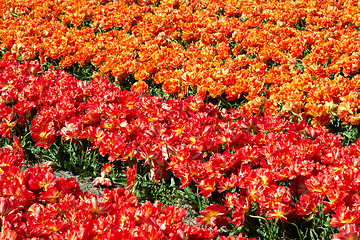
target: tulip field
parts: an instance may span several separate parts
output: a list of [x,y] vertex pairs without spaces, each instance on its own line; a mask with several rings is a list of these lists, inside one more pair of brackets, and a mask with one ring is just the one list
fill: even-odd
[[[0,239],[14,240],[147,239],[283,240],[350,240],[359,239],[360,227],[360,1],[353,0],[29,0],[0,0]],[[99,187],[98,193],[82,190],[74,177],[64,178],[56,175],[57,170],[66,170],[80,177],[91,177],[89,184]]]

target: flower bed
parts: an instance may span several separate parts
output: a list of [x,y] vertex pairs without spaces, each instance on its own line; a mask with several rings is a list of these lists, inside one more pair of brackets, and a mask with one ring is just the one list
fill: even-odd
[[[271,220],[274,226],[279,222],[296,225],[299,237],[302,224],[312,219],[327,215],[330,232],[336,232],[335,227],[341,227],[334,239],[340,239],[348,234],[358,236],[359,212],[359,141],[347,147],[341,147],[341,136],[329,133],[324,127],[313,127],[302,122],[292,123],[277,116],[248,116],[245,110],[220,111],[215,105],[203,103],[201,98],[173,99],[166,101],[158,97],[141,96],[137,93],[122,91],[105,78],[95,77],[90,83],[82,82],[61,70],[50,69],[44,72],[38,62],[0,62],[0,86],[1,92],[0,133],[5,139],[18,135],[22,137],[30,132],[35,145],[47,149],[61,140],[73,144],[83,141],[89,141],[92,147],[110,162],[103,169],[102,181],[111,169],[112,163],[123,162],[128,180],[127,189],[132,189],[137,181],[137,168],[143,165],[148,166],[151,176],[157,181],[170,177],[179,178],[183,188],[191,184],[198,187],[202,196],[212,199],[215,194],[224,203],[212,202],[203,210],[197,220],[203,228],[183,225],[184,210],[177,213],[174,207],[166,207],[161,211],[161,204],[147,202],[140,205],[131,193],[122,189],[107,191],[97,199],[93,194],[80,192],[77,184],[72,180],[56,179],[49,168],[37,166],[26,171],[20,171],[22,156],[19,140],[15,139],[13,147],[5,147],[2,151],[4,155],[1,170],[4,189],[1,200],[3,204],[3,229],[2,234],[58,238],[79,234],[78,238],[92,238],[97,235],[107,239],[120,237],[128,231],[135,234],[134,238],[148,234],[158,238],[183,239],[185,234],[190,239],[211,239],[229,224],[239,228],[254,218]],[[22,223],[31,215],[32,223],[39,224],[34,232],[28,223]],[[87,236],[83,235],[86,228],[95,228]],[[18,185],[12,176],[21,177]],[[64,211],[56,211],[64,205]],[[144,217],[149,212],[155,214]],[[128,220],[130,225],[122,225]],[[166,219],[172,215],[175,219]]]
[[[359,112],[360,63],[359,46],[360,9],[358,1],[289,1],[242,1],[130,0],[110,1],[106,0],[26,1],[0,0],[0,185],[0,239],[217,239],[222,240],[254,238],[265,239],[359,239],[360,192],[359,171],[360,143]],[[121,182],[123,188],[105,190],[100,196],[80,190],[75,179],[56,178],[50,165],[32,166],[25,170],[23,160],[39,157],[40,152],[63,167],[74,164],[73,159],[83,159],[73,169],[83,170],[92,165],[103,165],[102,170],[92,168],[93,184],[110,187]],[[183,224],[187,211],[168,203],[150,202],[136,196],[147,181],[187,192],[196,204],[198,226]],[[148,95],[158,83],[164,92],[179,98],[166,100]],[[69,75],[79,67],[91,78],[86,82]],[[216,102],[216,98],[227,105],[227,110],[205,102]],[[131,84],[130,92],[121,90],[114,84]],[[333,132],[340,132],[347,139],[341,143],[341,137],[320,126],[327,126]],[[184,98],[189,92],[196,92],[196,96]]]

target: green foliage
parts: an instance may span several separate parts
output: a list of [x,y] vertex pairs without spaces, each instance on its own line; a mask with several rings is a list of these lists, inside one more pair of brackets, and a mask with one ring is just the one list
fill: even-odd
[[[338,230],[338,228],[334,228],[329,224],[331,218],[330,214],[324,214],[323,209],[323,204],[318,207],[318,213],[308,216],[303,217],[298,223],[287,221],[283,223],[274,219],[269,220],[264,217],[255,214],[253,215],[249,214],[246,219],[244,224],[239,227],[234,227],[229,231],[229,235],[236,235],[240,233],[249,238],[252,237],[264,240],[293,240],[298,239],[303,240],[307,239],[311,240],[315,240],[319,239],[324,240],[329,240]],[[255,213],[256,209],[254,205],[250,213]]]
[[[94,72],[98,72],[98,68],[94,66],[91,62],[85,62],[85,63],[81,65],[78,63],[76,63],[70,66],[63,69],[63,70],[72,75],[79,80],[84,81],[90,82],[93,77]],[[59,66],[60,60],[58,59],[46,59],[46,62],[42,63],[42,67],[44,72],[46,71],[52,66],[56,69],[60,69],[60,64]]]
[[218,98],[216,98],[206,97],[204,100],[205,103],[211,103],[215,105],[221,110],[225,108],[225,109],[230,110],[231,108],[235,109],[239,109],[241,105],[242,105],[249,101],[246,99],[244,95],[241,95],[240,98],[233,101],[228,101],[225,94],[222,95],[216,97]]
[[217,14],[216,12],[217,19],[220,19],[221,16],[223,16],[225,12],[224,8],[221,8],[217,9]]
[[280,224],[275,223],[275,219],[268,220],[263,217],[254,215],[252,215],[249,217],[260,220],[259,221],[260,225],[257,229],[256,227],[256,231],[261,237],[262,235],[262,239],[267,240],[284,239],[286,236],[284,229],[284,225],[279,223]]
[[83,21],[78,27],[78,29],[81,29],[83,27],[87,27],[91,28],[93,23],[92,19],[85,19],[85,17]]
[[305,67],[305,66],[302,61],[303,60],[297,59],[296,60],[296,65],[295,65],[297,69],[298,69],[302,72],[300,73],[304,73]]
[[358,139],[360,139],[360,133],[359,126],[357,126],[349,124],[344,124],[344,123],[340,118],[336,117],[332,120],[331,121],[329,126],[327,126],[327,127],[331,133],[338,134],[342,135],[342,146],[348,146],[352,143],[353,143]]
[[137,174],[136,182],[132,190],[132,191],[137,197],[139,201],[143,201],[148,200],[152,202],[158,201],[163,203],[166,205],[173,205],[174,203],[175,196],[177,193],[177,188],[172,178],[170,184],[166,183],[163,179],[158,183],[150,177],[150,174],[144,174],[146,175]]
[[199,211],[203,210],[204,208],[208,206],[210,202],[209,199],[203,197],[199,194],[197,186],[195,191],[193,186],[189,186],[185,188],[179,188],[179,179],[172,177],[168,180],[161,179],[159,182],[155,182],[155,180],[150,176],[150,172],[146,174],[137,174],[136,181],[134,186],[131,191],[134,193],[140,202],[147,200],[153,202],[157,201],[162,202],[164,206],[173,205],[178,207],[189,208]]
[[160,5],[160,1],[152,1],[152,6],[154,7],[158,7]]
[[98,68],[93,65],[89,62],[88,62],[81,65],[78,63],[76,63],[69,67],[64,69],[67,72],[71,74],[76,78],[79,80],[84,81],[90,82],[93,77],[93,73],[99,70],[98,69]]
[[42,67],[44,72],[46,72],[52,65],[54,68],[55,69],[59,69],[59,64],[60,60],[58,59],[47,59],[46,62],[42,63]]
[[301,239],[322,240],[327,240],[331,239],[333,234],[336,232],[338,232],[338,228],[333,227],[329,224],[331,219],[330,213],[325,215],[323,211],[324,206],[322,203],[318,208],[319,212],[316,217],[314,214],[310,219],[310,227],[305,226],[306,224],[302,225],[302,227],[300,230],[301,233],[304,237]]
[[231,51],[230,52],[231,58],[233,59],[237,58],[236,57],[233,52],[232,50],[235,48],[236,44],[234,41],[229,41],[229,44],[228,45]]
[[262,26],[266,24],[269,20],[269,18],[266,18],[262,19],[262,20],[259,26],[254,27],[254,28],[258,28],[258,29],[262,28]]
[[180,33],[180,38],[174,40],[174,42],[175,42],[180,45],[183,46],[183,47],[186,51],[189,45],[191,43],[187,41],[182,38],[183,33],[182,29],[181,29],[176,30]]
[[306,20],[305,18],[301,19],[300,17],[297,22],[294,26],[294,28],[299,30],[302,31],[306,30],[307,25]]
[[331,58],[328,54],[327,57],[327,62],[322,66],[325,68],[327,68],[328,65],[331,64]]
[[239,15],[239,20],[242,22],[246,22],[248,19],[248,17],[240,17]]
[[164,98],[166,100],[170,99],[171,98],[177,98],[177,96],[178,95],[174,94],[171,95],[164,92],[163,91],[162,86],[159,84],[155,84],[154,81],[153,82],[151,78],[151,80],[147,82],[148,87],[149,91],[149,95],[152,96],[158,96]]
[[29,147],[28,148],[34,156],[41,160],[53,161],[52,169],[57,170],[68,170],[76,174],[83,176],[87,176],[94,177],[98,176],[104,163],[106,162],[104,158],[100,156],[98,152],[90,149],[90,144],[87,140],[74,143],[68,143],[60,139],[56,143],[52,144],[48,150],[44,150],[43,148]]
[[12,139],[0,137],[0,148],[7,145],[11,145],[12,143]]
[[279,63],[274,61],[271,59],[271,60],[267,62],[267,69],[265,70],[269,71],[271,68],[281,65]]

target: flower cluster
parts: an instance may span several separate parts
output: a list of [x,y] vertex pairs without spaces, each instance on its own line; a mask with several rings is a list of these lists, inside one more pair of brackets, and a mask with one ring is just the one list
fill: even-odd
[[223,0],[205,1],[201,0],[191,1],[133,1],[129,0],[113,1],[96,0],[92,1],[81,0],[53,1],[24,1],[0,0],[0,50],[5,52],[3,58],[8,60],[18,58],[25,60],[39,59],[44,62],[48,59],[58,59],[61,66],[65,68],[77,63],[81,64],[90,63],[98,68],[101,73],[114,76],[120,81],[131,75],[140,82],[134,89],[147,90],[145,81],[152,81],[163,86],[163,92],[184,96],[187,90],[194,87],[214,98],[225,94],[228,100],[235,100],[243,96],[249,101],[243,108],[251,114],[259,114],[261,108],[272,114],[280,113],[288,118],[305,119],[312,119],[315,125],[327,125],[334,116],[338,116],[345,122],[358,125],[360,117],[357,107],[360,100],[358,96],[360,60],[358,44],[360,38],[359,3],[355,1],[329,1],[325,0],[313,1],[251,1]]
[[146,201],[140,204],[133,193],[121,188],[110,190],[106,189],[103,195],[98,196],[88,192],[83,193],[74,178],[56,178],[50,167],[46,165],[31,167],[27,170],[21,170],[23,163],[23,152],[18,138],[14,138],[13,145],[0,148],[0,215],[1,219],[0,226],[0,239],[55,239],[59,240],[66,239],[166,239],[180,240],[185,239],[212,239],[217,235],[207,229],[200,229],[199,227],[183,224],[184,218],[187,213],[185,209],[177,209],[173,206],[166,206],[162,208],[162,204],[158,202],[152,203]]
[[[135,160],[135,165],[126,172],[129,181],[126,188],[131,188],[136,180],[137,163],[150,165],[152,177],[156,180],[166,178],[170,172],[176,177],[180,178],[181,186],[185,187],[192,183],[198,187],[204,197],[210,197],[216,192],[224,197],[225,202],[224,206],[217,204],[211,205],[203,211],[198,219],[202,226],[217,230],[231,222],[237,226],[242,226],[254,207],[257,207],[256,214],[271,219],[296,222],[303,217],[308,217],[318,214],[320,206],[324,206],[323,212],[331,214],[331,225],[342,229],[333,239],[340,239],[344,235],[359,235],[358,226],[360,222],[359,195],[360,188],[359,175],[360,140],[348,147],[341,147],[341,136],[329,133],[324,127],[311,127],[304,122],[292,123],[277,116],[249,116],[245,110],[220,111],[213,104],[205,104],[200,97],[182,100],[176,99],[165,101],[157,97],[141,96],[117,89],[104,78],[96,77],[88,84],[80,81],[60,70],[50,69],[44,73],[37,62],[18,63],[14,61],[6,62],[0,61],[1,114],[0,119],[3,125],[1,133],[4,137],[12,136],[14,126],[30,125],[31,135],[37,146],[48,148],[60,135],[65,141],[74,142],[88,139],[101,155],[107,156],[109,161],[120,161]],[[101,181],[110,182],[104,177],[111,169],[112,165],[108,164],[104,167]],[[52,177],[48,174],[47,180],[37,184],[42,188],[53,182]]]

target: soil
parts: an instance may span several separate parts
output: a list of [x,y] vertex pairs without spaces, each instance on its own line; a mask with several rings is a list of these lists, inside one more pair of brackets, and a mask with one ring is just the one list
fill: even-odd
[[[103,194],[105,188],[97,187],[92,184],[93,179],[90,177],[82,177],[71,172],[72,171],[60,170],[53,170],[54,175],[57,177],[62,177],[65,179],[69,178],[74,177],[79,184],[80,189],[84,192],[86,191],[91,192],[99,196],[99,193]],[[25,165],[22,169],[28,169],[29,165],[33,167],[37,164],[41,166],[42,164],[46,164],[49,162],[45,160],[38,157],[35,159],[37,160],[25,161]]]
[[57,170],[55,171],[54,172],[55,176],[59,177],[63,177],[65,179],[69,178],[74,177],[79,184],[80,189],[84,192],[86,191],[94,193],[98,196],[99,196],[99,193],[102,194],[106,188],[97,187],[92,184],[93,179],[90,177],[81,177],[78,175],[74,175],[72,172],[63,170]]

